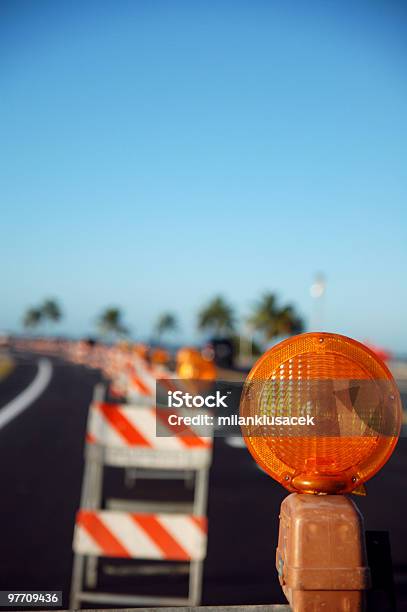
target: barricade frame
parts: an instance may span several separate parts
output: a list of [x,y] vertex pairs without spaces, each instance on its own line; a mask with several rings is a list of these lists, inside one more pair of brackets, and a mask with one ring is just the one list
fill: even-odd
[[[164,465],[153,467],[139,464],[142,453],[133,453],[132,460],[134,464],[128,465],[132,453],[115,452],[101,444],[85,444],[85,462],[80,505],[81,509],[101,510],[103,495],[103,479],[105,466],[120,467],[126,470],[131,470],[136,474],[141,469],[144,479],[149,471],[151,475],[158,470],[166,478],[189,479],[192,472],[194,491],[192,506],[192,514],[198,516],[206,516],[209,471],[212,458],[212,447],[205,449],[208,459],[199,461],[193,465],[174,467],[172,463],[170,468],[165,469]],[[96,589],[98,574],[98,556],[74,554],[70,601],[70,609],[79,609],[81,602],[98,603],[109,603],[125,605],[178,605],[197,606],[201,601],[204,562],[204,558],[187,562],[189,566],[188,597],[133,595],[86,591],[83,586],[92,589]],[[92,403],[103,402],[105,395],[105,386],[100,383],[95,386]],[[168,502],[154,502],[156,510],[163,503],[169,512],[180,513],[179,504]],[[133,511],[137,506],[137,501],[129,500]],[[144,451],[145,456],[154,456],[154,451]],[[106,499],[106,508],[112,508],[111,500]],[[88,429],[92,415],[90,408],[88,418]],[[185,448],[180,453],[184,454],[190,452]],[[132,408],[136,410],[140,407],[134,404]],[[117,504],[124,500],[113,500]]]

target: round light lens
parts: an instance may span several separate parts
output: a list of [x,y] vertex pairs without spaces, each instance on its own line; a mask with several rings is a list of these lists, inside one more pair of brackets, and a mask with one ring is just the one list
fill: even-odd
[[401,425],[401,402],[396,384],[386,365],[369,349],[355,340],[337,334],[309,333],[293,337],[273,347],[258,360],[246,379],[240,405],[240,414],[245,418],[242,430],[248,448],[256,461],[265,471],[289,490],[312,493],[340,493],[352,491],[374,475],[387,461],[397,442]]

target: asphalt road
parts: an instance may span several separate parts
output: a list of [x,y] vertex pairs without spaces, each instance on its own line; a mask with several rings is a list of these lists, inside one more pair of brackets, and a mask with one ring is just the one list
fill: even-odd
[[[72,560],[71,545],[75,514],[79,504],[83,464],[83,445],[87,414],[94,384],[100,379],[98,372],[50,358],[53,367],[51,380],[40,396],[24,411],[0,429],[1,544],[0,549],[0,590],[63,590],[64,606],[68,605]],[[286,494],[285,490],[258,469],[246,450],[228,446],[222,438],[215,440],[214,459],[210,477],[208,519],[209,523],[208,555],[205,564],[203,603],[207,605],[273,603],[286,603],[277,579],[274,563],[277,538],[279,505]],[[368,485],[368,497],[354,498],[363,512],[366,529],[389,531],[390,535],[399,610],[407,610],[407,474],[407,438],[402,438],[390,461]],[[0,418],[5,406],[31,384],[37,373],[38,356],[18,356],[16,368],[0,385]],[[149,578],[137,576],[118,577],[103,573],[102,566],[101,579],[111,588],[113,583],[127,591],[152,588],[158,591],[167,585],[162,577],[155,585]],[[106,477],[106,491],[113,496],[125,487],[117,470],[111,470]],[[127,490],[128,496],[149,494],[147,483],[138,482],[135,490]],[[154,492],[158,498],[167,496],[166,486],[153,484]],[[177,493],[180,499],[188,494],[181,482]]]

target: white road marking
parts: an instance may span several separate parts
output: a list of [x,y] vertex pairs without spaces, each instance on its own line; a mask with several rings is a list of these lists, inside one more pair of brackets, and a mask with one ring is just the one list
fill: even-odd
[[4,427],[12,420],[21,414],[25,410],[41,395],[48,385],[52,377],[52,363],[47,359],[40,359],[38,363],[38,370],[35,378],[25,390],[10,402],[0,409],[0,430]]

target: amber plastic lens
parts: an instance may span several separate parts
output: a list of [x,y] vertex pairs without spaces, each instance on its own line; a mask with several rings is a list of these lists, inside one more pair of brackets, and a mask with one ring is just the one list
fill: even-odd
[[155,349],[151,351],[151,362],[158,365],[162,365],[167,364],[170,358],[169,353],[165,349],[159,348],[155,348]]
[[374,475],[387,461],[397,442],[401,425],[401,401],[395,381],[385,364],[370,350],[359,342],[337,334],[310,333],[293,337],[275,346],[260,358],[247,377],[241,398],[240,411],[245,420],[242,430],[248,448],[256,461],[265,471],[289,490],[313,493],[340,493],[352,491]]
[[149,351],[149,347],[147,345],[140,343],[134,345],[133,350],[135,354],[136,354],[143,359],[147,359]]
[[199,362],[201,358],[201,354],[196,348],[188,347],[183,347],[178,350],[176,357],[177,364],[188,363],[195,363]]
[[184,347],[179,350],[177,354],[177,377],[184,379],[206,380],[213,381],[216,377],[216,368],[213,362],[205,360],[198,350],[194,348]]

